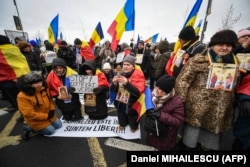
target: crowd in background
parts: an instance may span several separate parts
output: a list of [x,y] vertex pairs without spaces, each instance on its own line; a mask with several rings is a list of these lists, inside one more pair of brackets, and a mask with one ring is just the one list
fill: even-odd
[[[112,50],[110,41],[106,40],[102,46],[98,45],[93,48],[90,55],[84,51],[83,41],[76,37],[72,46],[69,41],[61,40],[57,48],[46,39],[40,47],[34,40],[26,41],[16,37],[15,44],[11,44],[7,36],[1,35],[0,40],[1,56],[11,51],[10,61],[17,61],[10,66],[13,67],[20,62],[28,70],[18,69],[18,75],[8,77],[10,68],[3,62],[1,67],[0,88],[2,92],[12,105],[7,109],[11,112],[19,109],[21,116],[16,121],[27,123],[22,134],[23,139],[29,139],[29,133],[33,131],[43,134],[50,134],[62,126],[54,111],[57,105],[65,120],[72,121],[82,119],[81,107],[79,96],[69,82],[69,75],[95,75],[98,79],[98,87],[94,88],[92,93],[84,93],[84,111],[88,114],[90,119],[105,119],[108,114],[107,101],[110,97],[110,90],[118,94],[114,104],[116,108],[121,131],[129,125],[132,133],[138,130],[138,115],[132,106],[143,92],[148,84],[152,93],[152,100],[155,104],[154,117],[168,126],[168,135],[163,137],[147,134],[149,144],[160,150],[172,150],[177,145],[182,145],[184,150],[220,150],[221,133],[233,128],[235,139],[232,150],[250,150],[250,127],[249,123],[250,111],[250,28],[243,29],[236,33],[231,30],[222,30],[215,33],[207,44],[201,43],[192,26],[187,26],[180,31],[179,36],[180,47],[176,52],[174,43],[164,40],[154,44],[146,43],[142,40],[135,43],[121,43],[116,50]],[[234,64],[237,70],[229,77],[217,75],[222,72],[215,71],[215,75],[211,80],[211,85],[208,86],[211,70],[217,64]],[[65,87],[68,93],[64,96],[58,92],[58,87]],[[242,60],[236,54],[245,54],[245,66],[242,66]],[[39,107],[45,98],[46,103]],[[35,120],[40,120],[39,127]],[[36,114],[30,112],[32,107]],[[241,126],[247,120],[247,125]]]

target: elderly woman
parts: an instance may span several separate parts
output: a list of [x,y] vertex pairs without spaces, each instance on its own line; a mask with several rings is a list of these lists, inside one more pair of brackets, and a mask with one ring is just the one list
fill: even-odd
[[117,109],[118,115],[118,119],[120,127],[119,126],[120,130],[124,130],[124,128],[128,125],[130,126],[131,132],[135,132],[138,128],[139,122],[137,121],[138,117],[138,113],[133,109],[132,108],[133,105],[144,91],[145,89],[145,79],[142,71],[136,68],[135,67],[135,57],[130,55],[126,55],[123,61],[123,72],[122,74],[118,73],[113,79],[110,88],[110,90],[117,93],[116,100],[114,104]]
[[18,107],[23,116],[25,121],[28,125],[24,125],[22,136],[23,140],[28,140],[30,132],[34,131],[44,135],[50,135],[54,133],[56,129],[63,127],[61,122],[55,113],[55,106],[52,98],[49,93],[46,83],[43,79],[40,73],[35,71],[32,71],[26,75],[21,77],[18,82],[21,91],[19,93],[17,97]]
[[154,135],[150,133],[147,133],[147,140],[150,145],[156,148],[160,151],[166,151],[173,150],[175,146],[176,142],[175,143],[177,136],[178,128],[183,124],[184,120],[184,109],[183,104],[180,98],[175,92],[174,88],[175,82],[175,78],[171,76],[165,75],[164,75],[158,79],[154,88],[152,92],[152,100],[155,106],[155,108],[152,113],[152,111],[148,111],[147,114],[157,119],[161,122],[167,127],[167,131],[161,136]]
[[237,60],[231,51],[235,46],[237,42],[237,36],[233,30],[223,30],[214,34],[211,38],[207,51],[204,51],[205,55],[197,54],[188,61],[177,78],[175,88],[177,93],[181,98],[185,106],[185,121],[183,137],[183,142],[188,149],[196,149],[199,147],[205,150],[219,150],[220,138],[221,133],[231,128],[233,123],[234,111],[233,105],[234,103],[234,93],[235,85],[232,85],[232,91],[226,91],[223,89],[208,89],[207,87],[210,69],[213,63],[232,64],[238,64]]

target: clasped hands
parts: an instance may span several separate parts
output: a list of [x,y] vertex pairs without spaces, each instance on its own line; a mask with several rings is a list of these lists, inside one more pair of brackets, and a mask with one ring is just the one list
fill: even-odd
[[119,82],[120,83],[125,86],[126,84],[127,86],[128,80],[125,76],[120,75],[118,76],[114,76],[112,81],[116,86]]

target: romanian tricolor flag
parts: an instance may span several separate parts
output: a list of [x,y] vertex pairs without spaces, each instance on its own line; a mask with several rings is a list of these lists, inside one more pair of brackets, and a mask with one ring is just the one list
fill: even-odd
[[26,59],[22,53],[21,54],[20,49],[15,46],[14,46],[11,44],[6,44],[4,45],[0,45],[0,82],[4,81],[17,79],[17,78],[30,72],[30,70]]
[[127,0],[124,6],[120,11],[110,26],[107,32],[112,36],[111,46],[112,50],[115,50],[119,42],[122,37],[124,31],[129,31],[134,30],[135,13],[134,4],[134,0]]
[[146,86],[146,88],[144,92],[134,104],[133,103],[132,109],[136,110],[138,114],[138,115],[137,121],[141,120],[140,119],[146,111],[151,109],[155,108],[155,107],[152,101],[152,96],[151,91],[149,87],[150,86]]
[[100,22],[99,22],[96,27],[92,34],[92,35],[89,41],[90,48],[94,48],[95,45],[101,41],[104,37],[102,27]]
[[49,42],[53,44],[54,48],[57,44],[58,34],[59,20],[59,16],[57,13],[57,16],[53,18],[53,19],[50,24],[48,28],[48,38]]
[[195,34],[198,35],[200,31],[202,23],[202,18],[199,22],[199,23],[195,29]]
[[86,41],[82,41],[81,49],[80,50],[80,54],[84,59],[86,61],[91,60],[95,60],[95,56],[93,52],[92,51],[92,50],[89,45]]
[[[59,77],[53,72],[50,72],[48,76],[47,75],[47,80],[46,80],[48,84],[48,86],[50,89],[50,94],[53,96],[57,96],[58,94],[58,87],[64,86],[63,85],[63,84]],[[66,67],[65,82],[65,86],[70,87],[70,77],[73,75],[77,75],[77,72],[72,69],[68,67]]]
[[189,26],[194,26],[196,19],[197,15],[203,0],[197,0],[192,9],[189,15],[184,24],[183,28]]
[[[183,28],[189,26],[194,26],[198,12],[202,3],[202,0],[197,0],[187,18],[183,26]],[[173,75],[173,71],[174,65],[172,61],[174,60],[174,57],[178,50],[182,47],[180,43],[179,38],[175,44],[175,46],[172,54],[171,57],[167,63],[165,71],[169,74],[167,75]]]
[[149,44],[153,43],[156,43],[157,39],[159,34],[158,33],[156,34],[144,41],[146,43],[151,43]]

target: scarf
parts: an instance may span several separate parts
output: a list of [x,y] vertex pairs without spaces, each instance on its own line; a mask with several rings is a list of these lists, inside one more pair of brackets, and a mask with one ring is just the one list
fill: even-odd
[[168,101],[170,99],[175,95],[175,92],[174,87],[171,92],[163,96],[159,96],[154,88],[154,91],[153,89],[152,95],[152,97],[153,95],[152,100],[154,104],[156,109],[158,109],[162,107],[164,103]]

